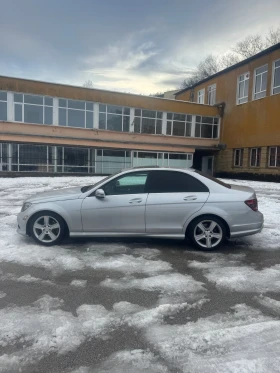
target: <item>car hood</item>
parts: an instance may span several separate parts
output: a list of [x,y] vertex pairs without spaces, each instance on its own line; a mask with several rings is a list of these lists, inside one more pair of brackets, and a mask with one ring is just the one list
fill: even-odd
[[25,202],[35,203],[52,201],[65,200],[71,200],[79,198],[82,193],[81,191],[81,187],[73,187],[71,188],[66,188],[52,191],[39,193],[34,195],[27,198]]

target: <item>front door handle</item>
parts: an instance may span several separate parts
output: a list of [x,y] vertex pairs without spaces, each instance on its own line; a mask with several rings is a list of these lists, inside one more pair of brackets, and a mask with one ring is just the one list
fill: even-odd
[[142,199],[140,198],[135,198],[129,201],[130,204],[135,204],[143,202],[142,201]]
[[184,199],[184,201],[190,201],[198,199],[197,198],[197,196],[193,195],[191,196],[186,196]]

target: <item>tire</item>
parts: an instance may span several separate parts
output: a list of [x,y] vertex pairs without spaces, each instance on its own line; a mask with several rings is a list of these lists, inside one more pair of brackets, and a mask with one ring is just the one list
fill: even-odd
[[51,212],[45,211],[47,212],[40,212],[36,214],[31,218],[29,226],[29,230],[30,234],[35,241],[41,245],[48,246],[56,245],[62,240],[65,235],[67,229],[64,221],[58,214]]
[[209,251],[214,250],[218,248],[222,245],[226,238],[226,230],[225,225],[222,220],[216,217],[209,215],[205,215],[198,218],[191,222],[188,228],[188,236],[196,248],[198,248],[201,250]]

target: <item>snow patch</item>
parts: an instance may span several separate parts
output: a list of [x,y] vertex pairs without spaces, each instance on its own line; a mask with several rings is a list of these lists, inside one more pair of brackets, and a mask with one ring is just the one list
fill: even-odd
[[255,300],[260,304],[265,307],[273,311],[277,314],[280,315],[280,301],[278,301],[269,297],[261,295],[259,296],[254,297],[254,301]]
[[124,373],[128,372],[135,373],[168,373],[169,371],[166,366],[161,363],[159,358],[149,351],[138,349],[139,350],[124,351],[120,351],[113,354],[96,368],[85,367],[81,367],[78,369],[71,372],[72,373]]
[[74,279],[76,280],[72,280],[70,284],[71,286],[80,287],[86,287],[87,283],[87,280],[82,280]]
[[102,286],[109,287],[118,290],[130,289],[134,288],[146,291],[158,291],[160,294],[159,304],[170,303],[179,303],[188,300],[195,300],[204,297],[206,290],[201,282],[194,280],[192,276],[175,273],[165,273],[167,274],[158,275],[145,278],[125,277],[121,279],[106,279],[99,284]]
[[279,372],[279,368],[280,358],[278,353],[280,346],[280,321],[264,315],[259,311],[245,305],[237,305],[229,312],[225,314],[217,314],[180,326],[175,325],[171,326],[165,325],[150,327],[146,332],[147,339],[172,366],[184,372],[200,373],[203,372],[213,373],[244,372],[249,373],[261,372],[265,373],[270,372]]

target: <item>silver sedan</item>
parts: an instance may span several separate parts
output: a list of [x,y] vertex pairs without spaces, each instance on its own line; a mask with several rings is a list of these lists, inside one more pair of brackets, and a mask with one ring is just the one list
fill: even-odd
[[248,187],[226,184],[216,179],[205,176],[196,171],[188,169],[162,168],[146,167],[126,170],[108,177],[93,185],[64,189],[38,194],[28,198],[24,203],[21,211],[18,215],[18,233],[30,236],[39,243],[46,246],[57,244],[68,234],[72,237],[122,237],[126,236],[141,237],[154,237],[183,239],[187,236],[197,248],[208,250],[214,249],[221,245],[226,238],[239,237],[250,235],[260,232],[263,226],[263,215],[258,210],[258,205],[255,191]]

